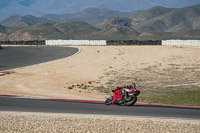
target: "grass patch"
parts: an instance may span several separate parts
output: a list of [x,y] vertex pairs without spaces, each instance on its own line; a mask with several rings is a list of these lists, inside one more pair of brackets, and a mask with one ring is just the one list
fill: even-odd
[[200,106],[200,91],[198,90],[196,91],[178,91],[162,92],[154,92],[156,93],[150,92],[152,93],[145,92],[141,93],[141,94],[138,98],[138,102],[152,103],[163,104],[179,105],[192,106]]

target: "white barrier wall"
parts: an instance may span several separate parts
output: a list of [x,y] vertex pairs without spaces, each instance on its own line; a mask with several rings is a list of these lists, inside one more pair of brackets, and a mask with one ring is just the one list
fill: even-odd
[[177,46],[200,46],[200,40],[162,40],[162,45],[172,46],[176,45]]
[[48,45],[103,45],[101,46],[106,45],[107,45],[106,42],[106,40],[45,40],[45,44]]

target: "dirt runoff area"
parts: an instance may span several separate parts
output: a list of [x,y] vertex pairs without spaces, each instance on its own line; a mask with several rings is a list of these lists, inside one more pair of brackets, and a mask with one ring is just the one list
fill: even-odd
[[42,113],[35,113],[13,112],[0,112],[0,119],[1,117],[0,126],[0,132],[16,132],[23,133],[36,132],[40,132],[69,133],[101,133],[116,132],[120,132],[124,133],[126,132],[131,133],[129,132],[144,133],[189,133],[187,132],[194,133],[200,133],[200,120],[179,119],[149,118],[137,117],[117,116],[95,115],[90,115],[68,114],[64,114]]
[[109,92],[117,86],[129,84],[135,82],[138,88],[141,92],[141,98],[137,98],[139,102],[149,102],[148,97],[152,94],[148,92],[164,92],[169,90],[176,91],[176,90],[181,91],[200,91],[200,47],[181,47],[159,46],[78,46],[81,50],[81,52],[73,57],[65,58],[41,64],[26,67],[13,70],[11,73],[0,77],[0,94],[18,95],[28,97],[50,98],[73,99],[103,100],[110,95]]

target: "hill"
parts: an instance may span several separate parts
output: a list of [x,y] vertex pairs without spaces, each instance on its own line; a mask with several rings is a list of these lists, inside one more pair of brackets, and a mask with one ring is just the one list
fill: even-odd
[[[200,29],[200,22],[199,24],[200,16],[200,5],[194,5],[196,6],[192,6],[183,8],[172,8],[156,7],[134,14],[129,17],[121,18],[110,18],[94,24],[94,26],[102,30],[106,31],[111,29],[114,27],[126,27],[129,29],[135,30],[139,33],[141,33],[135,38],[140,39],[144,39],[145,37],[149,39],[155,39],[176,38],[181,38],[182,33],[186,34],[187,32],[187,37],[189,38],[193,38],[191,30],[192,31]],[[130,36],[130,34],[127,30],[125,35]],[[199,38],[200,38],[199,34],[198,34],[194,37]],[[186,31],[190,30],[190,32]],[[171,35],[173,32],[173,36]]]
[[[161,15],[144,20],[146,21],[140,22],[142,21],[138,22],[141,24],[134,23],[135,18],[139,17],[136,15],[132,16],[132,19],[133,25],[135,28],[137,30],[141,32],[147,31],[164,32],[177,32],[189,30],[194,29],[199,29],[200,27],[200,22],[199,24],[200,16],[200,5],[196,5],[196,6],[187,7],[179,9],[174,9]],[[144,14],[142,13],[141,13],[139,14]]]
[[[146,29],[147,29],[148,26],[152,28],[152,29],[156,27],[157,29],[158,27],[158,26],[155,22],[158,18],[163,16],[177,9],[166,8],[162,7],[153,7],[153,8],[143,11],[140,12],[130,16],[131,17],[123,18],[118,18],[106,19],[101,22],[94,24],[95,26],[101,29],[103,29],[107,28],[111,26],[127,26],[131,28],[133,28],[142,32]],[[156,25],[154,27],[152,24],[152,23]],[[145,28],[143,31],[142,28]]]
[[99,32],[99,29],[96,28],[84,22],[74,22],[72,23],[58,23],[54,24],[46,23],[41,23],[33,25],[31,25],[27,27],[20,28],[18,27],[12,27],[8,28],[9,34],[9,35],[1,39],[2,40],[35,40],[54,39],[86,39],[90,37],[93,33]]
[[47,14],[40,17],[36,17],[31,15],[19,16],[17,15],[9,17],[4,20],[0,22],[1,25],[8,26],[13,26],[19,23],[23,22],[31,24],[36,24],[45,22],[50,23],[66,23],[79,21],[83,21],[90,24],[93,23],[100,21],[101,21],[104,19],[112,17],[123,17],[128,16],[137,12],[121,12],[112,10],[104,9],[92,8],[88,8],[78,13],[59,14]]
[[79,21],[83,21],[89,23],[89,24],[97,22],[107,18],[114,17],[119,17],[130,16],[128,15],[135,13],[133,12],[122,12],[111,10],[105,9],[91,8],[87,8],[81,12],[75,13],[61,14],[55,15],[57,14],[47,14],[41,17],[49,20],[54,21],[61,23],[72,22]]
[[48,20],[44,18],[39,18],[31,15],[21,16],[16,15],[14,16],[9,17],[4,20],[0,22],[1,25],[8,26],[13,26],[19,23],[23,22],[31,24],[43,23],[44,22],[53,23],[53,21]]
[[1,25],[0,26],[0,32],[4,33],[8,30],[7,29],[5,26]]

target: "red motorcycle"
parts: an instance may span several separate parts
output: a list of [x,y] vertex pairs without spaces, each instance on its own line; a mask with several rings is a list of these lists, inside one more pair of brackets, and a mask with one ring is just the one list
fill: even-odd
[[114,90],[112,90],[113,94],[113,96],[110,96],[110,97],[106,99],[105,104],[107,105],[114,104],[121,105],[130,106],[135,104],[137,100],[137,96],[141,93],[140,92],[138,89],[137,91],[135,85],[132,90],[125,88],[121,89],[123,88],[118,88]]

